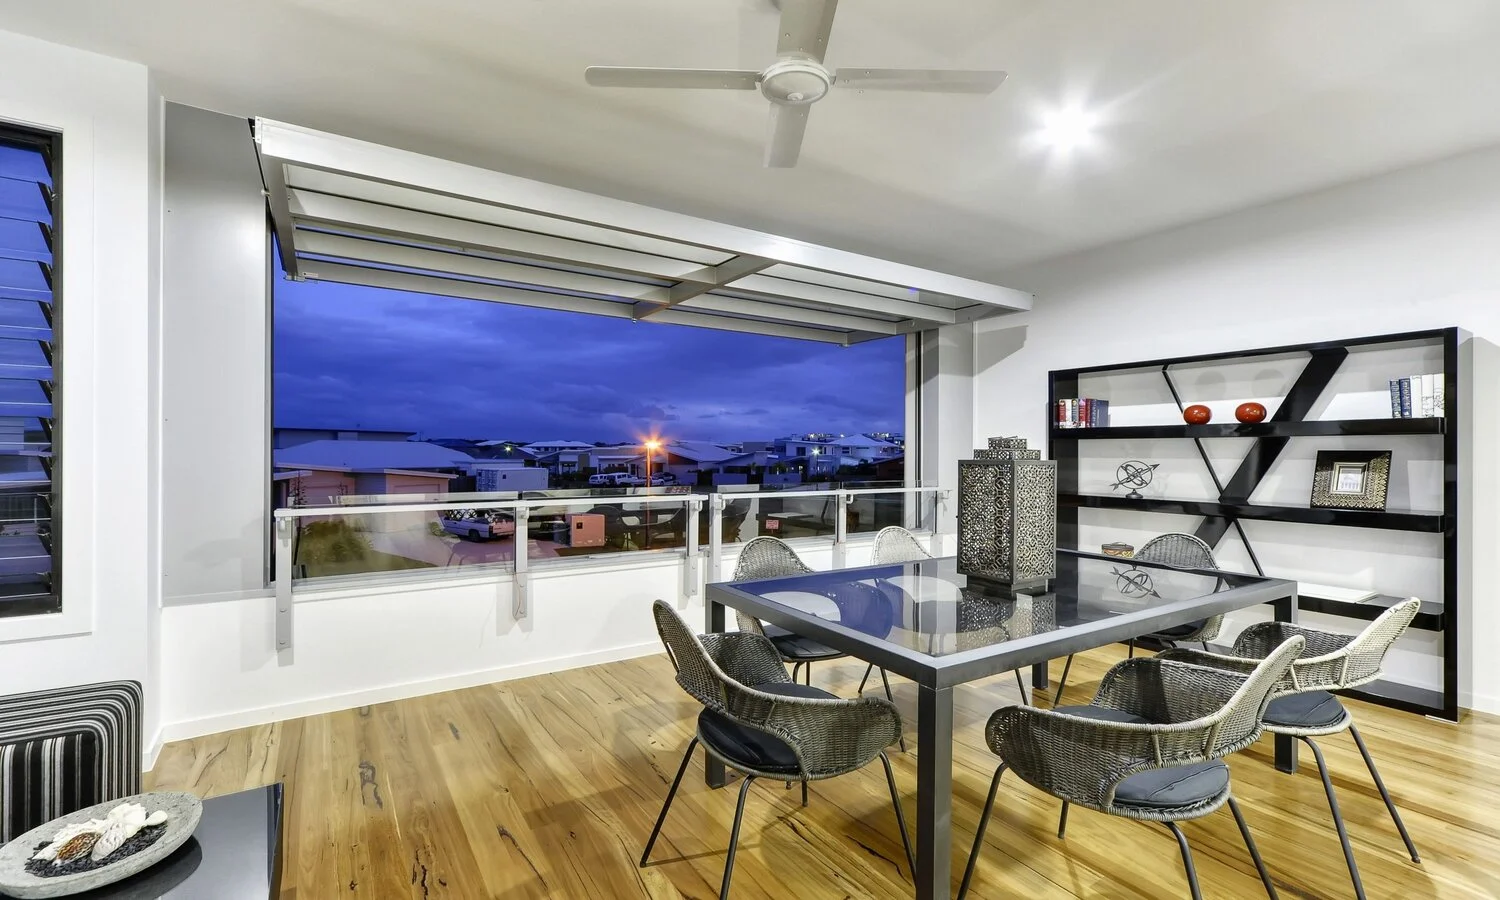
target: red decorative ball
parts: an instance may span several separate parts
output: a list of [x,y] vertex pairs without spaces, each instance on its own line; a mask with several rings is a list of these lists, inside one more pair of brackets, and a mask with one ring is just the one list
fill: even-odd
[[1265,406],[1257,402],[1247,402],[1238,406],[1235,414],[1238,421],[1247,424],[1259,423],[1265,420],[1268,413]]
[[1208,406],[1198,404],[1187,407],[1183,412],[1183,417],[1185,422],[1191,425],[1201,425],[1209,423],[1212,417],[1212,413]]

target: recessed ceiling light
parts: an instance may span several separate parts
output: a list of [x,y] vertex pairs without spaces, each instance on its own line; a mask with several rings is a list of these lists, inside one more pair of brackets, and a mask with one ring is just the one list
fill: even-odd
[[1079,107],[1067,107],[1053,110],[1043,116],[1042,128],[1038,135],[1043,144],[1057,151],[1067,152],[1088,144],[1092,141],[1098,117],[1094,114]]

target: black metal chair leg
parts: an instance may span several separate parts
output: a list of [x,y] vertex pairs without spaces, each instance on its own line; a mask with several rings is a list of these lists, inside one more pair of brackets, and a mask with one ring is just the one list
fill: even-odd
[[1070,804],[1068,801],[1063,801],[1059,819],[1059,825],[1057,834],[1059,839],[1065,839],[1065,834]]
[[863,694],[866,684],[875,667],[871,662],[867,667],[867,669],[862,678],[856,693],[859,695]]
[[1193,900],[1203,900],[1190,847],[1184,834],[1175,822],[1166,822],[1166,826],[1170,829],[1178,841]]
[[1239,828],[1253,862],[1267,891],[1270,900],[1278,900],[1278,895],[1271,878],[1254,841],[1248,826],[1235,799],[1231,795],[1228,799],[1228,804]]
[[1132,639],[1127,642],[1128,646],[1128,658],[1134,658],[1134,653],[1136,648],[1134,639]]
[[[894,705],[894,699],[886,671],[881,667],[880,675],[888,701]],[[903,753],[907,752],[903,734],[898,740],[899,747]]]
[[967,864],[958,895],[958,900],[963,900],[967,893],[982,846],[987,824],[991,814],[999,785],[1003,774],[1007,766],[1003,763],[998,766],[994,775],[989,793],[978,823],[974,844]]
[[1061,701],[1073,660],[1073,655],[1070,654],[1067,658],[1062,676],[1053,695],[1052,706],[1055,708]]
[[803,663],[799,662],[794,664],[792,672],[791,679],[793,683],[797,682]]
[[740,832],[743,814],[749,789],[754,780],[754,776],[746,775],[740,791],[731,833],[730,842],[720,893],[720,900],[727,900],[735,861],[738,837]]
[[916,874],[914,850],[911,844],[905,817],[890,761],[886,753],[882,751],[880,755],[884,768],[892,798],[897,820],[909,866],[909,870],[915,880]]
[[1314,741],[1306,737],[1299,738],[1312,750],[1321,776],[1336,828],[1358,900],[1365,900],[1366,897],[1357,865],[1326,764],[1320,749]]
[[1421,863],[1419,854],[1395,805],[1357,728],[1351,723],[1349,729],[1377,788],[1383,799],[1414,863]]
[[803,781],[801,784],[801,805],[804,807],[808,806],[809,798],[809,787],[807,782]]
[[646,845],[639,865],[644,868],[661,830],[681,781],[699,741],[696,735],[689,744],[678,771],[672,783],[661,811]]
[[807,686],[811,686],[811,669],[812,663],[808,662],[805,666],[804,675],[804,682]]
[[1026,689],[1023,677],[1019,669],[1012,670],[1019,690],[1022,703],[1028,706],[1033,705]]
[[1206,641],[1200,641],[1202,648],[1205,652],[1212,652],[1208,642]]

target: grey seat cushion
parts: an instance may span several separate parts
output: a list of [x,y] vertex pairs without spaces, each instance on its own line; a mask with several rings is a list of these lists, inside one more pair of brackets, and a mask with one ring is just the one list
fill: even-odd
[[[719,756],[736,768],[783,774],[796,774],[801,770],[792,747],[769,733],[745,726],[716,711],[705,709],[699,715],[698,728],[700,737]],[[753,686],[755,690],[785,696],[824,699],[839,699],[836,695],[815,687],[789,682],[765,684]]]
[[1208,620],[1204,619],[1176,626],[1153,633],[1147,637],[1157,637],[1172,640],[1185,638],[1199,631],[1207,625]]
[[1321,690],[1277,698],[1269,704],[1263,721],[1268,725],[1295,728],[1315,728],[1334,727],[1340,725],[1345,717],[1345,711],[1338,699],[1330,693]]
[[[1116,786],[1115,805],[1155,811],[1167,811],[1192,807],[1214,799],[1227,792],[1230,782],[1229,769],[1222,761],[1215,761],[1153,770],[1128,777]],[[1132,713],[1092,706],[1065,706],[1056,708],[1059,713],[1108,722],[1146,724],[1148,720]]]
[[791,632],[777,626],[765,625],[764,629],[766,636],[776,648],[784,660],[799,662],[835,659],[843,657],[844,653],[814,640]]

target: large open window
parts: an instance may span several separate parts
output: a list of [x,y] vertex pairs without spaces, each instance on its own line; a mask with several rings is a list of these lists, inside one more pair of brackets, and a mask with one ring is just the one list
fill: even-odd
[[58,409],[57,332],[60,326],[57,251],[59,240],[58,163],[60,159],[60,136],[0,124],[0,616],[58,612],[61,607],[59,551],[56,515]]

